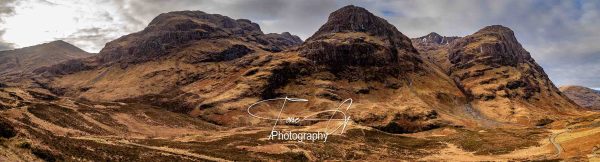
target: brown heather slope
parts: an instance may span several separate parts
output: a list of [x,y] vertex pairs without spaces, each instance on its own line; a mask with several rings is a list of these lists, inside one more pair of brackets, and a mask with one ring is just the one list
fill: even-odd
[[578,86],[561,86],[560,89],[563,94],[564,94],[576,103],[582,107],[594,110],[600,110],[600,91],[594,90],[586,87]]
[[554,85],[542,69],[516,39],[512,30],[506,27],[498,25],[492,25],[484,28],[471,35],[453,40],[447,45],[435,45],[431,48],[418,42],[415,42],[425,56],[432,57],[442,68],[447,69],[446,73],[451,76],[470,98],[473,107],[483,113],[487,118],[491,118],[497,121],[516,123],[544,124],[549,121],[570,115],[576,115],[579,107],[562,94]]
[[1,75],[0,81],[11,81],[18,78],[26,76],[36,69],[41,67],[53,65],[65,61],[75,59],[84,58],[92,55],[66,42],[60,40],[24,48],[6,51],[0,51],[0,77]]

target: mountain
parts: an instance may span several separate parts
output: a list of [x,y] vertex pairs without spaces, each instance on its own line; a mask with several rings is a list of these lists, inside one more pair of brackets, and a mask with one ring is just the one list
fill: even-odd
[[[178,11],[161,14],[152,20],[144,30],[124,36],[108,43],[97,56],[72,61],[35,71],[51,79],[37,78],[44,87],[50,87],[54,93],[97,101],[107,101],[126,100],[155,104],[169,110],[198,116],[204,113],[204,109],[215,106],[220,107],[215,109],[230,109],[225,105],[258,100],[264,94],[268,94],[269,87],[274,85],[285,71],[291,60],[296,59],[288,56],[285,51],[302,43],[298,37],[286,32],[281,34],[264,34],[257,24],[245,19],[236,20],[217,14],[209,14],[199,11]],[[213,119],[213,122],[228,123],[228,121]],[[235,107],[241,109],[248,104],[241,104]]]
[[48,66],[69,60],[83,58],[91,56],[92,55],[66,42],[60,40],[33,46],[6,51],[0,51],[0,75],[2,75],[2,80],[9,80],[26,75],[41,67]]
[[301,56],[308,58],[319,64],[326,64],[339,67],[350,66],[359,66],[363,67],[376,66],[380,67],[405,65],[409,69],[415,69],[417,64],[422,63],[410,41],[410,39],[402,34],[392,25],[385,20],[372,14],[364,8],[353,6],[346,6],[334,12],[329,16],[328,20],[314,35],[307,39],[306,43],[301,47],[300,52]]
[[600,91],[594,90],[586,87],[578,86],[561,86],[560,89],[562,93],[563,93],[572,100],[576,103],[582,107],[594,110],[600,110]]
[[352,6],[346,6],[330,14],[326,23],[298,49],[298,55],[310,60],[314,65],[311,71],[312,75],[302,76],[280,89],[278,93],[287,94],[294,92],[293,96],[305,96],[310,100],[326,102],[336,101],[347,98],[355,100],[355,108],[350,113],[353,118],[354,122],[389,132],[398,133],[422,131],[446,125],[463,125],[472,124],[462,108],[465,103],[466,98],[448,77],[439,69],[421,58],[409,39],[385,20],[360,7]]
[[[447,74],[455,80],[457,84],[469,98],[473,107],[487,117],[501,122],[522,123],[532,123],[536,120],[541,121],[545,118],[558,118],[563,115],[574,115],[579,107],[562,94],[550,80],[544,71],[518,42],[512,30],[506,27],[498,25],[492,25],[484,28],[471,35],[460,38],[456,38],[444,45],[439,45],[437,41],[426,43],[415,43],[424,56],[429,57],[441,67],[446,70]],[[417,40],[432,36],[430,35],[412,40]],[[422,44],[434,44],[432,48]]]
[[430,34],[417,38],[412,38],[411,40],[414,46],[419,52],[423,57],[432,62],[445,69],[449,67],[450,65],[449,59],[447,59],[447,51],[450,44],[461,37],[452,36],[450,37],[446,36],[442,36],[432,31]]
[[[43,69],[39,69],[37,73],[48,73],[49,75],[60,74],[68,74],[81,71],[100,68],[99,66],[117,65],[124,67],[171,56],[178,52],[175,57],[180,57],[184,62],[191,63],[230,60],[255,51],[247,46],[252,46],[260,51],[275,52],[279,52],[288,47],[302,43],[301,39],[286,32],[281,34],[272,33],[268,34],[263,34],[258,25],[246,19],[241,19],[235,20],[228,17],[216,14],[208,14],[201,11],[179,11],[161,14],[151,21],[145,29],[139,32],[130,34],[110,42],[103,48],[97,56],[86,59],[77,60],[64,64],[60,64],[50,68]],[[202,46],[210,46],[208,45],[216,46],[214,47],[200,49],[193,47]],[[224,54],[222,58],[220,54]]]

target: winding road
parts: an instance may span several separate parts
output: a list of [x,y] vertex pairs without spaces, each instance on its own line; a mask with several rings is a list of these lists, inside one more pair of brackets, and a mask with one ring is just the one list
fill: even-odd
[[564,150],[560,144],[556,141],[556,137],[559,136],[559,135],[567,132],[570,131],[570,128],[567,128],[567,130],[553,134],[549,137],[549,139],[550,143],[554,146],[557,153],[552,157],[559,157],[562,153]]

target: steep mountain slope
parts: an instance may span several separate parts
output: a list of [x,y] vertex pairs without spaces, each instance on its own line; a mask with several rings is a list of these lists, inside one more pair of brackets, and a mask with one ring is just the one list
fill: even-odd
[[522,123],[533,123],[544,124],[545,118],[556,119],[563,115],[575,114],[579,107],[573,103],[561,93],[548,78],[544,71],[522,47],[516,39],[512,30],[506,27],[498,25],[492,25],[484,28],[471,35],[455,39],[446,45],[434,45],[432,49],[425,45],[417,45],[425,56],[432,57],[443,69],[447,69],[446,73],[452,77],[470,99],[473,107],[487,117],[501,122]]
[[600,91],[594,90],[586,87],[578,86],[561,86],[560,89],[563,94],[564,94],[576,103],[582,107],[594,110],[600,110]]
[[48,66],[69,60],[83,58],[91,56],[90,54],[64,41],[55,41],[51,42],[24,48],[6,51],[0,51],[0,76],[0,80],[11,80],[30,73],[36,69],[41,67]]

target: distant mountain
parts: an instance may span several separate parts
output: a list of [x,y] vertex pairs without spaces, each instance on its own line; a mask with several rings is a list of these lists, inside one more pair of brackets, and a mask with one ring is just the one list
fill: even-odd
[[442,68],[448,68],[450,65],[449,59],[447,59],[447,52],[449,44],[462,37],[451,36],[453,37],[443,36],[433,32],[429,34],[418,38],[412,38],[413,47],[414,46],[424,58],[436,64]]
[[560,87],[560,89],[564,94],[576,103],[582,107],[594,110],[600,110],[600,91],[581,86],[564,86]]
[[25,75],[30,73],[36,69],[41,67],[48,66],[69,60],[83,58],[91,56],[92,55],[66,42],[60,40],[33,46],[6,51],[0,51],[0,75],[2,80],[11,79],[9,78]]

